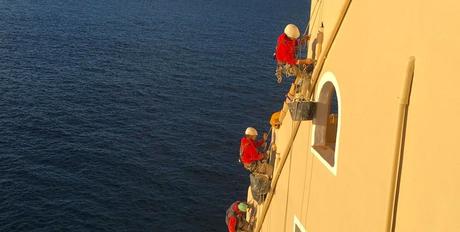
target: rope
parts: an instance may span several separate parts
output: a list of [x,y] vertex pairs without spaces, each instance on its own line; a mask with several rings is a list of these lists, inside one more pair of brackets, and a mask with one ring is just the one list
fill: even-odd
[[297,133],[300,126],[300,122],[295,122],[294,129],[292,132],[291,137],[285,152],[280,161],[279,168],[278,166],[277,172],[273,180],[272,181],[272,187],[266,198],[261,217],[262,220],[256,222],[257,228],[256,226],[255,232],[259,232],[261,229],[264,220],[268,211],[268,207],[269,207],[274,194],[274,191],[277,185],[278,181],[279,180],[281,171],[286,161],[289,156],[288,156]]
[[331,38],[325,49],[325,51],[321,54],[323,54],[319,59],[313,73],[312,84],[309,89],[307,99],[311,100],[313,96],[312,94],[317,83],[322,70],[323,66],[333,44],[347,12],[351,4],[352,0],[348,0],[344,5],[344,7],[340,16],[339,20],[331,34]]
[[317,7],[320,5],[321,2],[321,5],[323,0],[320,0],[315,6],[313,10],[314,11],[312,11],[315,16],[315,17],[309,17],[309,19],[305,30],[303,36],[305,36],[308,32],[310,28],[311,19],[314,18],[314,22],[315,20],[318,15]]
[[[273,141],[270,141],[270,145],[268,147],[266,142],[264,145],[264,150],[265,152],[269,151],[269,150],[272,145]],[[267,141],[269,137],[270,139],[270,135],[272,132],[272,128],[271,126],[267,134],[268,136]]]
[[[320,17],[322,21],[322,19],[323,1],[325,0],[319,0],[313,9],[311,17],[309,17],[305,30],[302,36],[303,37],[304,37],[308,34],[311,25],[315,25],[316,21],[316,20],[320,14],[320,10],[321,12],[321,16]],[[297,56],[299,59],[302,58],[303,44],[301,44],[297,50]],[[309,46],[307,41],[305,44],[306,55],[305,53],[305,58],[308,57],[308,50]],[[313,24],[310,23],[312,22],[311,20],[313,19]]]
[[274,160],[276,160],[276,151],[274,152],[273,146],[276,142],[276,136],[274,128],[272,126],[271,131],[271,133],[270,144],[268,148],[269,156],[269,158],[268,163],[273,166],[274,166]]

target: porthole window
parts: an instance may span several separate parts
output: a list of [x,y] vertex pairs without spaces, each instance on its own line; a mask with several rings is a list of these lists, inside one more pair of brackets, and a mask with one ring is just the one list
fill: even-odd
[[312,140],[312,153],[319,158],[322,163],[335,175],[337,174],[338,148],[339,148],[338,144],[340,131],[340,94],[337,81],[332,73],[326,72],[320,81],[315,98],[317,102],[317,108],[315,117],[313,121]]

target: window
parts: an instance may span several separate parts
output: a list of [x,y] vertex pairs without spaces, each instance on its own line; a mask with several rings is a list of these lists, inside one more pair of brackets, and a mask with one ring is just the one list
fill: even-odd
[[338,89],[338,85],[334,75],[328,71],[322,78],[318,86],[318,90],[315,97],[317,104],[317,108],[315,117],[313,121],[312,140],[312,152],[335,176],[337,171],[338,146],[340,126],[340,93]]
[[306,230],[300,221],[295,215],[294,217],[294,224],[293,231],[296,232],[307,232]]

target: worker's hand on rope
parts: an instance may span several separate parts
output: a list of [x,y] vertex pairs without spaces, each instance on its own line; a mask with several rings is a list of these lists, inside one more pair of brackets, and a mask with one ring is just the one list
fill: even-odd
[[265,132],[263,134],[263,140],[266,141],[268,140],[268,134],[269,133]]
[[304,44],[306,44],[310,39],[311,38],[310,35],[304,35],[306,36],[302,37],[300,42]]

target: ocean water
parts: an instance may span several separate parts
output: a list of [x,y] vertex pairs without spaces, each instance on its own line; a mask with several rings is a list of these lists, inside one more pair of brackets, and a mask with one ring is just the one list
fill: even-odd
[[292,22],[305,27],[309,9],[309,0],[230,0],[98,0],[0,0],[0,231],[225,231],[224,215],[228,204],[247,195],[248,175],[237,162],[239,139],[247,125],[267,130],[269,115],[280,108],[288,83],[276,85],[272,55],[276,39],[286,23]]

